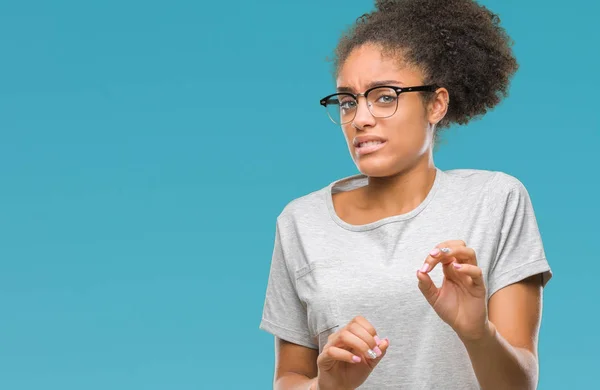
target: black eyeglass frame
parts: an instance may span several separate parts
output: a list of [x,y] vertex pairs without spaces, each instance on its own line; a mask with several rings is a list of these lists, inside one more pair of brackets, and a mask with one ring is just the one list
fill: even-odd
[[[377,89],[386,88],[394,90],[397,94],[396,99],[401,93],[412,92],[434,92],[440,87],[432,83],[432,85],[427,85],[407,87],[389,86],[385,85],[377,86],[367,89],[364,93],[355,94],[348,92],[340,92],[332,94],[320,99],[320,103],[323,107],[327,108],[328,101],[337,96],[351,96],[358,104],[358,97],[363,96],[367,99],[370,92]],[[396,108],[392,114],[385,116],[375,116],[371,111],[370,107],[368,107],[369,111],[373,117],[380,118],[385,118],[393,116],[397,110],[398,103],[396,100]],[[341,125],[349,123],[354,119],[354,117],[347,122],[339,123],[334,120],[328,112],[328,115],[333,123]]]

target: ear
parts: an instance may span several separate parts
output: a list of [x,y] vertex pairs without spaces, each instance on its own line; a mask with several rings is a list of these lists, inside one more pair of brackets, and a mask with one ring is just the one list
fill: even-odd
[[445,116],[448,110],[449,102],[449,94],[446,88],[438,88],[435,93],[435,97],[430,101],[428,109],[428,118],[429,123],[435,125],[441,121]]

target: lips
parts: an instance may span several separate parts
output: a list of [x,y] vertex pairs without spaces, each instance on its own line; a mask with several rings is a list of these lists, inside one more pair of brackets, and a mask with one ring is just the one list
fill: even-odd
[[356,147],[360,147],[367,143],[384,143],[387,141],[381,137],[380,137],[373,135],[364,135],[362,136],[358,136],[353,139],[353,146]]
[[355,137],[353,141],[353,145],[355,149],[355,153],[357,157],[373,153],[379,150],[384,147],[387,142],[386,140],[380,137],[372,135],[365,136],[361,136]]

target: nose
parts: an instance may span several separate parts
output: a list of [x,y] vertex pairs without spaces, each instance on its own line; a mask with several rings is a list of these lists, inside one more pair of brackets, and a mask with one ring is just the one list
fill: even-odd
[[369,104],[367,100],[364,96],[358,96],[357,101],[357,109],[355,117],[353,121],[355,128],[363,129],[368,126],[375,126],[375,119],[369,110],[368,105]]

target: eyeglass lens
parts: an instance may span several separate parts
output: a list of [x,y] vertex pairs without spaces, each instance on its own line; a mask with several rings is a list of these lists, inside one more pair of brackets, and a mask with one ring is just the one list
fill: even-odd
[[[391,88],[384,87],[371,90],[367,96],[367,106],[372,115],[379,118],[388,117],[394,114],[397,108],[397,104],[398,96],[396,91]],[[358,107],[358,101],[351,95],[342,93],[331,97],[327,102],[326,106],[328,114],[333,121],[338,124],[345,124],[351,122],[355,117]]]

